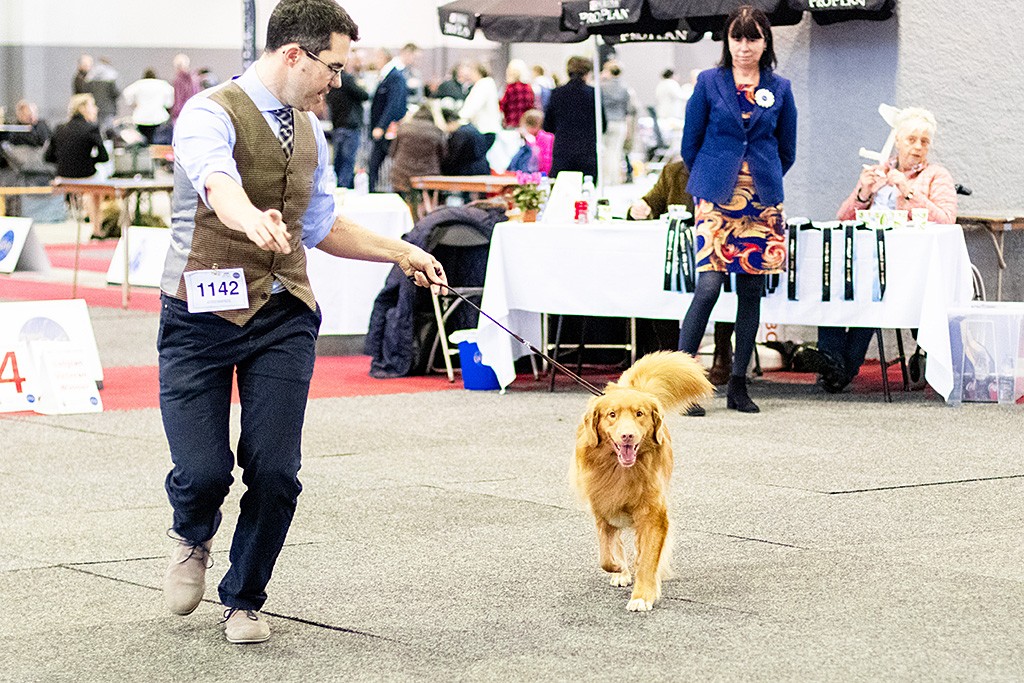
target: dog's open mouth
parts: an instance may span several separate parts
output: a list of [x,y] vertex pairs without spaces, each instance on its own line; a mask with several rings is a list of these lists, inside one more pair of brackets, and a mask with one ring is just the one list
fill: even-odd
[[621,443],[623,444],[614,443],[619,464],[624,467],[630,467],[634,465],[636,461],[637,450],[635,443]]

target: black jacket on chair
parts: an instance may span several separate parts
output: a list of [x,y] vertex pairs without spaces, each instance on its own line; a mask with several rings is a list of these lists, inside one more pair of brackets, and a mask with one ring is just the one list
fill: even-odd
[[[399,267],[394,266],[374,304],[365,343],[365,353],[372,357],[369,375],[376,378],[401,377],[424,372],[419,365],[425,362],[434,327],[430,327],[429,334],[422,334],[434,319],[429,289],[417,287]],[[504,210],[467,207],[440,207],[422,219],[403,239],[431,253],[442,263],[451,286],[483,286],[489,245],[462,249],[438,246],[442,232],[448,227],[458,225],[477,231],[489,241],[495,224],[505,220]],[[464,321],[465,326],[475,326],[476,320]]]
[[[94,175],[96,171],[96,163],[106,162],[109,158],[97,124],[88,122],[81,115],[77,114],[67,122],[61,125],[56,129],[46,153],[45,160],[56,164],[56,175],[67,178],[85,178]],[[96,156],[92,156],[96,150]]]

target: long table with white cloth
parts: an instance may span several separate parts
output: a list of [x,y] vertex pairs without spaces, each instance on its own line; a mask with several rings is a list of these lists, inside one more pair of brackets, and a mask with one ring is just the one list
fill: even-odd
[[[380,263],[337,258],[317,249],[307,249],[307,270],[310,282],[322,312],[321,335],[366,335],[373,304],[392,267],[392,263]],[[398,239],[413,228],[412,216],[406,203],[396,193],[359,195],[352,192],[339,190],[336,194],[336,214],[354,221],[373,232]]]
[[[482,306],[483,310],[539,348],[541,344],[541,313],[682,320],[693,295],[664,290],[667,223],[662,221],[611,221],[586,224],[501,223],[493,229]],[[822,301],[822,232],[815,230],[800,231],[797,253],[797,300],[789,299],[785,273],[776,289],[762,300],[761,321],[767,323],[880,328],[919,328],[918,344],[929,353],[925,379],[945,399],[954,386],[946,309],[972,299],[971,267],[962,231],[959,225],[930,225],[922,229],[909,228],[885,231],[887,287],[879,301],[875,231],[857,230],[854,245],[854,301],[844,301],[843,231],[833,231],[831,300]],[[514,360],[530,351],[482,315],[476,337],[483,363],[493,368],[503,389],[515,380]],[[711,315],[713,321],[735,320],[736,295],[723,292]]]

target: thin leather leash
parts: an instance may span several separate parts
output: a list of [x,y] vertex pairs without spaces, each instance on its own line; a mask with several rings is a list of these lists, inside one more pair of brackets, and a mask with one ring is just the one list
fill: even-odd
[[535,346],[499,322],[466,297],[448,285],[433,281],[426,272],[420,271],[431,285],[435,285],[446,289],[449,294],[453,294],[476,310],[519,342],[525,345],[534,353],[544,358],[556,368],[571,378],[595,396],[603,396],[604,392],[540,350]]

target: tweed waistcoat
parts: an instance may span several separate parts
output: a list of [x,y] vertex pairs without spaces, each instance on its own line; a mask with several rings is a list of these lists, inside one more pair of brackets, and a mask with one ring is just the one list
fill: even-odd
[[291,158],[286,157],[279,140],[258,108],[238,85],[231,83],[209,96],[227,112],[236,133],[233,155],[246,194],[255,207],[263,211],[270,209],[279,210],[290,234],[291,254],[264,251],[252,242],[244,232],[229,229],[203,201],[196,202],[191,249],[175,297],[186,300],[185,272],[208,269],[243,268],[248,291],[249,307],[241,310],[220,311],[216,314],[240,326],[249,321],[269,299],[274,279],[278,280],[287,290],[315,311],[316,303],[307,275],[305,254],[302,243],[302,218],[309,204],[318,157],[314,132],[308,116],[293,111],[294,127],[294,143]]

